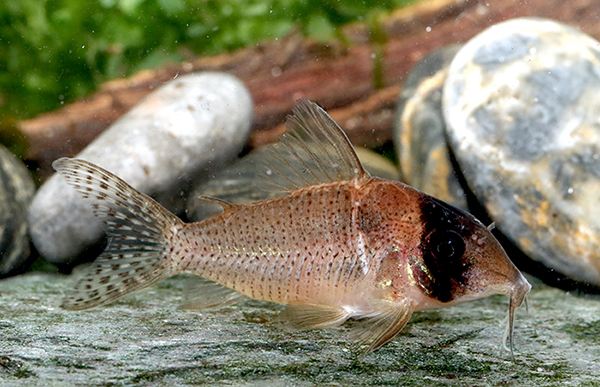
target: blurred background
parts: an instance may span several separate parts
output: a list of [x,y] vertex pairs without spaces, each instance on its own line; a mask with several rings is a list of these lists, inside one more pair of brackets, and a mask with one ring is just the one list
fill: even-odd
[[370,1],[250,0],[105,0],[91,1],[69,0],[52,1],[24,0],[5,0],[0,5],[0,115],[3,126],[12,121],[28,118],[45,111],[51,110],[94,92],[103,82],[128,76],[144,69],[156,68],[162,65],[230,51],[266,40],[274,40],[295,31],[323,42],[330,41],[340,36],[336,28],[354,21],[363,21],[407,4],[407,0]]

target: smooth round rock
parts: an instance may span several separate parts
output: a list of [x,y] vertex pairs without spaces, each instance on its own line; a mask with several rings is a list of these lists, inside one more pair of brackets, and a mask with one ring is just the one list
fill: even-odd
[[[206,196],[216,197],[234,204],[243,204],[272,198],[283,195],[282,191],[266,190],[261,188],[265,178],[263,174],[265,158],[271,156],[267,149],[273,145],[268,145],[261,148],[254,150],[247,155],[228,166],[214,177],[196,186],[190,195],[187,207],[187,218],[192,221],[199,221],[222,210],[220,206],[206,203],[199,197]],[[399,180],[399,173],[394,164],[384,157],[368,149],[355,147],[357,154],[364,167],[371,175],[390,180]],[[288,163],[295,163],[296,159],[288,159]],[[283,154],[289,157],[288,153]]]
[[532,258],[575,280],[600,286],[600,43],[575,29],[550,20],[523,18],[500,23],[486,30],[467,43],[452,61],[444,89],[443,103],[449,138],[454,152],[469,185],[496,223],[497,227]]
[[[76,157],[94,162],[122,178],[137,189],[154,197],[172,211],[181,212],[190,181],[206,171],[217,167],[238,154],[247,140],[253,117],[253,104],[250,94],[239,80],[229,75],[220,73],[201,73],[180,77],[168,83],[153,93],[104,132]],[[77,192],[67,185],[58,175],[54,175],[43,185],[34,198],[29,214],[33,242],[40,253],[51,262],[63,264],[71,262],[87,248],[97,242],[103,235],[103,226],[93,215],[88,204],[81,200]]]
[[394,142],[400,165],[402,180],[413,187],[464,210],[468,210],[467,199],[456,175],[451,161],[445,136],[445,120],[442,110],[442,91],[450,62],[461,47],[460,45],[450,45],[435,51],[424,57],[409,73],[398,100],[394,129]]
[[21,266],[27,259],[30,253],[27,220],[27,210],[34,194],[35,187],[34,182],[26,167],[10,152],[0,145],[0,275],[4,276]]

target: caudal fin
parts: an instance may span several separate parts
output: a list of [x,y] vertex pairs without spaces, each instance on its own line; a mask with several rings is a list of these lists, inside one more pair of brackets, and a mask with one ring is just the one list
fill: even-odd
[[92,265],[87,273],[77,284],[74,290],[64,300],[61,307],[70,310],[84,310],[108,303],[136,290],[141,289],[175,274],[176,270],[168,257],[170,236],[182,225],[182,221],[148,196],[141,193],[111,173],[89,162],[78,159],[61,158],[54,162],[53,166],[65,179],[76,190],[90,203],[95,215],[103,220],[107,226],[108,246]]

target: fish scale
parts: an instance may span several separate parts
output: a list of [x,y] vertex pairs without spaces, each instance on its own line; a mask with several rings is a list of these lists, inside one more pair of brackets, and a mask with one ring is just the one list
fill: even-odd
[[403,184],[372,177],[364,170],[345,134],[322,109],[306,100],[300,100],[287,124],[288,128],[279,143],[271,148],[272,161],[264,167],[265,175],[260,184],[281,191],[281,197],[244,205],[234,205],[216,198],[202,197],[207,203],[221,205],[223,212],[196,223],[186,224],[149,197],[139,192],[110,172],[84,160],[61,158],[52,164],[91,206],[94,213],[107,224],[108,246],[64,301],[62,308],[80,310],[100,306],[180,272],[188,272],[198,276],[184,291],[183,309],[211,309],[231,305],[246,297],[287,304],[277,320],[292,328],[307,329],[338,327],[351,317],[359,320],[350,327],[350,337],[367,352],[377,349],[392,339],[404,326],[415,311],[449,306],[494,294],[506,294],[510,299],[506,341],[513,347],[514,315],[531,287],[508,257],[489,229],[471,215]]
[[[252,297],[283,303],[296,302],[307,299],[336,298],[332,290],[339,288],[339,283],[343,281],[342,292],[355,285],[340,276],[340,272],[349,271],[356,266],[356,239],[357,228],[353,221],[353,201],[349,183],[341,184],[337,183],[327,186],[311,187],[291,195],[244,207],[234,212],[221,214],[201,222],[185,226],[181,231],[180,244],[189,245],[191,240],[201,241],[191,255],[182,255],[179,259],[182,270],[214,281]],[[333,265],[336,256],[346,257],[343,265]],[[218,246],[219,260],[212,259],[215,255],[211,248]],[[327,245],[340,246],[336,250],[326,249]],[[360,276],[353,276],[355,282],[360,282]]]

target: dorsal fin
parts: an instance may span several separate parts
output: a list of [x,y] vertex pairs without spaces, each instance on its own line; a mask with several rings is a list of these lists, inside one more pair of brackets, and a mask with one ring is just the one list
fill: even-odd
[[363,168],[354,149],[343,131],[322,108],[302,97],[293,108],[293,116],[288,116],[286,133],[282,135],[279,143],[269,149],[271,156],[266,164],[264,173],[269,188],[280,191],[290,191],[305,187],[338,181],[367,180],[370,176]]

